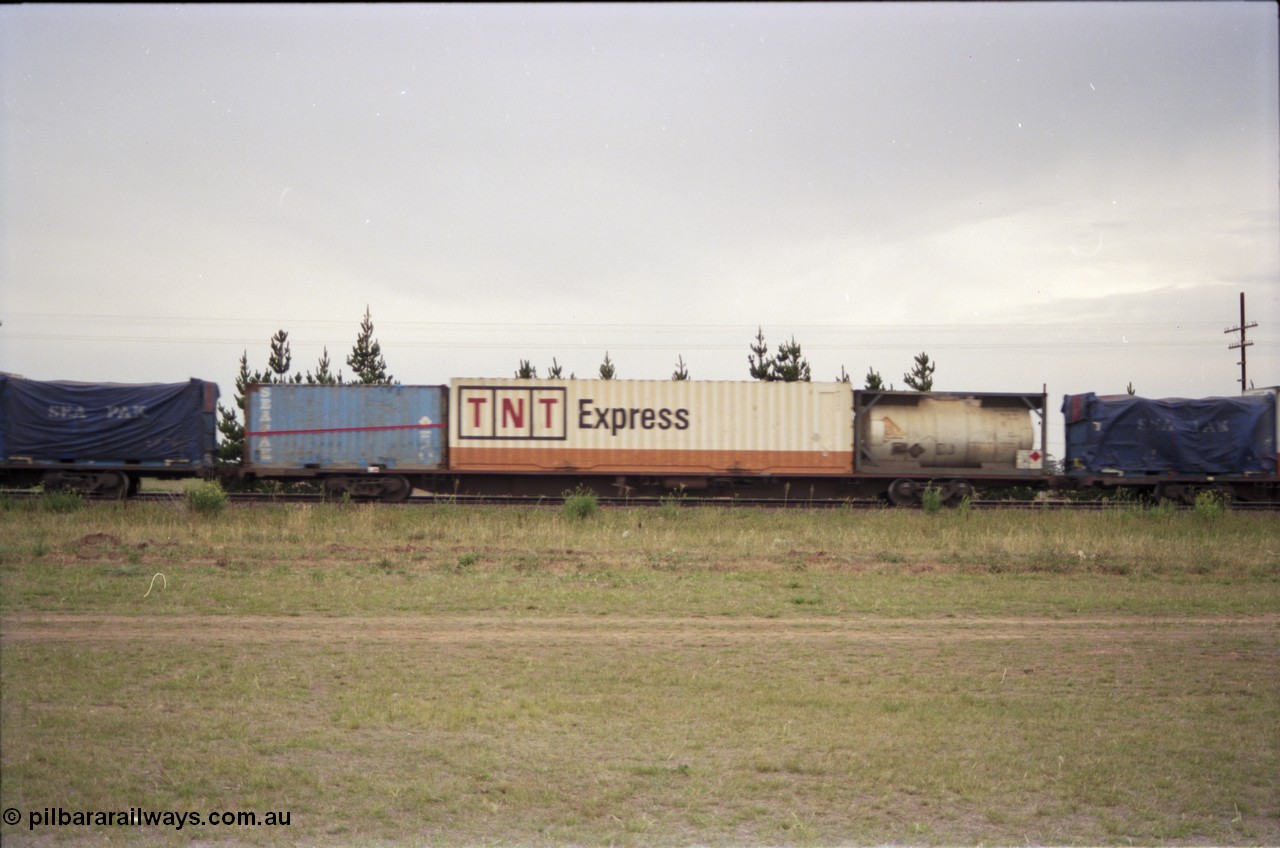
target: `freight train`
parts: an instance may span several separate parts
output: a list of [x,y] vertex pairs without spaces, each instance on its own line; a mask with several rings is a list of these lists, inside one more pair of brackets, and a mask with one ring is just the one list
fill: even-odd
[[217,385],[195,379],[186,384],[137,386],[43,383],[0,375],[0,484],[74,489],[119,498],[136,491],[139,477],[221,476],[239,481],[312,481],[333,497],[403,501],[416,490],[435,495],[498,494],[552,498],[581,485],[611,496],[658,496],[674,491],[784,499],[881,498],[898,505],[918,504],[929,487],[952,505],[983,491],[1015,488],[1046,490],[1121,486],[1184,502],[1209,488],[1243,501],[1280,499],[1276,388],[1236,398],[1150,400],[1127,396],[1074,395],[1063,399],[1066,452],[1062,468],[1046,457],[1048,393],[931,393],[855,390],[846,383],[456,379],[446,386],[393,386],[268,384],[247,387],[244,458],[233,468],[215,464]]

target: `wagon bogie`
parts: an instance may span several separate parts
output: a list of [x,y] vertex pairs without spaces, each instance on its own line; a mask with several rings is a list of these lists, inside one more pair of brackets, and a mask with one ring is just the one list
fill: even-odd
[[42,486],[45,491],[52,492],[68,491],[77,492],[86,496],[110,499],[122,499],[136,493],[138,488],[138,479],[119,471],[88,471],[72,469],[70,470],[56,470],[45,472],[42,478]]
[[375,499],[387,503],[396,503],[403,502],[411,495],[413,487],[409,479],[402,475],[367,474],[335,475],[324,478],[322,487],[325,498],[330,500],[357,499]]

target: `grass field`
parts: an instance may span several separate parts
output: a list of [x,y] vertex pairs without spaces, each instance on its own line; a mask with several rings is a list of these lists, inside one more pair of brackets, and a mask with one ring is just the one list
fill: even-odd
[[[485,845],[1280,844],[1280,524],[1273,517],[1129,508],[1100,514],[967,512],[771,512],[677,507],[604,511],[581,520],[553,510],[275,505],[202,514],[175,502],[61,510],[26,501],[0,504],[0,806],[20,819],[0,826],[0,840],[11,845]],[[288,813],[288,826],[31,825],[33,814],[133,811]]]

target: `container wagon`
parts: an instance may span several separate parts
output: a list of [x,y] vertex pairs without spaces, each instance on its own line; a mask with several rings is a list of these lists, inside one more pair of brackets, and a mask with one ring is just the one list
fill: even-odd
[[852,392],[845,383],[772,383],[740,381],[538,380],[477,378],[453,380],[450,387],[449,467],[461,491],[527,494],[559,494],[575,484],[597,484],[619,494],[659,494],[683,487],[692,490],[751,487],[757,494],[847,486],[852,470]]
[[854,392],[855,435],[854,470],[863,494],[882,496],[899,505],[918,503],[929,486],[936,487],[945,503],[955,504],[974,494],[975,486],[1046,488],[1052,481],[1045,468],[1047,393],[923,393],[912,391],[861,390]]
[[246,386],[245,454],[239,473],[243,479],[311,480],[320,483],[329,497],[377,498],[390,503],[406,499],[415,487],[427,488],[436,475],[446,470],[444,433],[448,390],[445,386],[306,385],[271,384]]
[[99,497],[121,498],[137,493],[142,477],[161,478],[210,477],[215,467],[218,388],[216,383],[196,379],[174,384],[132,384],[38,381],[0,373],[0,479],[5,485],[28,487],[43,485],[46,490],[68,489]]
[[1158,498],[1193,504],[1201,491],[1216,490],[1233,499],[1255,501],[1275,498],[1280,487],[1277,452],[1277,400],[1280,390],[1270,388],[1232,397],[1150,399],[1126,395],[1101,396],[1091,393],[1065,396],[1062,408],[1066,432],[1066,477],[1078,487],[1129,488]]

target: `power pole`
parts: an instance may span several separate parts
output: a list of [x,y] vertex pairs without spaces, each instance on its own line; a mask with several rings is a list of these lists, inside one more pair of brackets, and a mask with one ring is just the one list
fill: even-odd
[[1257,322],[1246,323],[1245,302],[1245,292],[1240,292],[1240,325],[1224,330],[1225,334],[1239,333],[1239,341],[1229,345],[1229,349],[1241,349],[1241,358],[1239,362],[1241,369],[1241,376],[1240,381],[1242,395],[1248,389],[1246,360],[1247,348],[1254,343],[1246,340],[1246,330],[1257,326]]

